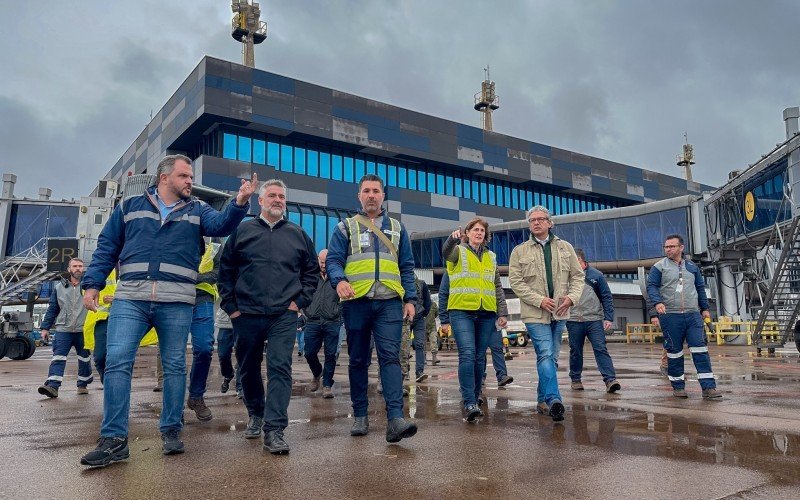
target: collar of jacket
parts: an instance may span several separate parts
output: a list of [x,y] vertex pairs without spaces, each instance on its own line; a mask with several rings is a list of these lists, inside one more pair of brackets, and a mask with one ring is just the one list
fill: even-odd
[[485,243],[481,243],[481,246],[480,244],[477,250],[476,250],[467,242],[468,243],[463,243],[463,247],[464,246],[473,253],[480,259],[482,258],[482,253],[489,249]]
[[[282,218],[275,223],[272,229],[273,230],[274,230],[284,225],[288,221],[284,218]],[[270,228],[269,224],[262,219],[259,214],[259,216],[255,218],[261,226],[266,228]]]
[[[144,194],[148,200],[152,203],[155,208],[160,212],[157,199],[156,198],[157,185],[153,185],[146,190]],[[180,198],[178,203],[174,206],[171,213],[181,208],[190,202],[198,198],[191,196],[185,198],[183,197]]]
[[[548,241],[552,243],[560,239],[551,231],[549,231],[548,234],[549,239]],[[529,240],[533,243],[535,244],[539,244],[539,242],[536,238],[532,232],[530,232]]]
[[[358,211],[358,214],[362,215],[372,220],[373,218],[369,216],[363,208],[362,209]],[[383,216],[387,215],[386,214],[386,210],[382,207],[380,212],[375,218]]]

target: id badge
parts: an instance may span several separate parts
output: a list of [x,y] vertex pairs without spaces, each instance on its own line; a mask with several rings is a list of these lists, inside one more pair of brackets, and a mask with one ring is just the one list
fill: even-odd
[[360,233],[360,246],[362,247],[366,247],[370,246],[370,235],[367,231],[367,233]]

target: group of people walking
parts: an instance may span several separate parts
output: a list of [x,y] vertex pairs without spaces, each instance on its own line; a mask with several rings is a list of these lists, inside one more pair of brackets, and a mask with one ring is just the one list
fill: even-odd
[[[211,350],[200,348],[217,323],[224,393],[234,379],[249,414],[245,438],[263,438],[265,451],[283,455],[291,449],[285,438],[292,385],[292,363],[298,312],[306,316],[304,353],[312,373],[311,389],[330,399],[342,325],[346,331],[350,393],[353,411],[352,437],[369,434],[368,370],[375,350],[387,421],[385,438],[390,444],[416,435],[417,425],[403,417],[403,381],[409,356],[400,348],[413,331],[416,354],[415,381],[426,380],[424,342],[433,302],[426,285],[415,277],[410,240],[405,227],[384,210],[384,180],[367,173],[358,184],[359,213],[338,223],[326,249],[317,254],[313,242],[300,226],[285,219],[288,188],[281,180],[268,180],[258,189],[258,177],[243,181],[236,196],[221,213],[191,196],[192,174],[190,158],[171,154],[159,163],[156,183],[143,194],[123,199],[102,232],[90,266],[83,274],[83,262],[70,263],[70,280],[58,286],[42,328],[45,334],[54,324],[58,333],[50,375],[39,391],[52,397],[62,379],[66,353],[74,344],[82,364],[90,355],[74,333],[85,312],[74,306],[80,302],[93,313],[113,302],[106,321],[103,418],[98,446],[80,459],[86,466],[102,466],[128,458],[128,424],[133,363],[138,347],[150,328],[156,329],[163,373],[163,406],[160,422],[164,455],[184,452],[180,435],[186,390],[185,346],[191,330],[195,350],[187,404],[202,421],[212,417],[203,400]],[[588,266],[585,255],[552,233],[550,213],[538,205],[526,213],[532,237],[512,250],[509,265],[510,287],[520,300],[522,316],[537,355],[537,410],[559,422],[566,412],[555,375],[564,327],[569,331],[571,388],[582,390],[583,343],[589,338],[608,393],[621,390],[605,345],[604,331],[613,319],[611,294],[602,273]],[[487,348],[503,346],[499,331],[507,325],[508,313],[496,256],[489,248],[491,229],[486,221],[476,217],[452,233],[442,248],[446,269],[437,304],[443,330],[451,329],[458,349],[458,375],[465,420],[474,423],[482,414]],[[715,397],[707,349],[697,344],[694,329],[702,308],[707,314],[707,302],[698,269],[670,247],[656,274],[651,273],[648,289],[668,336],[669,376],[678,397],[683,393],[682,342],[687,337],[707,397]],[[120,276],[111,299],[101,294],[114,267]],[[91,382],[91,366],[81,364],[78,383],[81,391]],[[261,213],[242,223],[256,189]],[[218,253],[210,252],[204,237],[227,237]],[[500,387],[513,381],[504,368],[496,374]],[[261,365],[266,355],[267,386],[265,390]],[[218,294],[220,307],[215,319],[212,304]],[[212,277],[217,287],[200,287]],[[236,371],[229,359],[235,345]],[[318,362],[320,348],[324,353],[324,363]],[[215,266],[203,266],[212,256]]]

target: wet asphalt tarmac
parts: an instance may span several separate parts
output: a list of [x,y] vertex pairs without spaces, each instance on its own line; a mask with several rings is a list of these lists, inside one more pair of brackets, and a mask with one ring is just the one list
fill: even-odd
[[775,357],[757,357],[752,348],[710,345],[713,367],[724,398],[720,401],[703,401],[690,358],[686,355],[689,400],[673,400],[668,382],[659,373],[660,346],[648,344],[608,344],[623,390],[614,395],[606,394],[590,349],[586,348],[583,392],[571,391],[567,374],[568,346],[562,346],[559,381],[568,413],[561,424],[536,414],[535,356],[531,347],[512,349],[517,356],[507,364],[515,383],[498,390],[491,365],[487,384],[488,408],[479,423],[469,424],[462,419],[457,378],[457,353],[440,353],[441,365],[427,368],[430,378],[423,384],[411,384],[404,411],[419,424],[419,434],[394,446],[385,442],[385,409],[375,386],[375,363],[370,370],[370,435],[356,439],[349,436],[351,419],[345,354],[340,359],[332,401],[307,390],[311,376],[305,360],[294,357],[294,386],[286,438],[292,448],[288,456],[272,456],[262,450],[262,441],[242,438],[248,414],[233,390],[223,395],[219,390],[221,380],[215,354],[206,400],[214,416],[210,422],[200,423],[187,408],[183,437],[186,454],[163,457],[158,430],[161,395],[150,391],[155,383],[155,348],[141,348],[135,371],[131,406],[130,459],[103,469],[86,469],[78,464],[81,456],[95,446],[102,413],[102,388],[95,382],[87,396],[76,395],[77,360],[72,353],[59,398],[49,401],[35,391],[46,377],[51,351],[41,347],[29,361],[0,360],[0,498],[195,498],[592,498],[771,498],[800,498],[800,357],[795,349],[780,349]]

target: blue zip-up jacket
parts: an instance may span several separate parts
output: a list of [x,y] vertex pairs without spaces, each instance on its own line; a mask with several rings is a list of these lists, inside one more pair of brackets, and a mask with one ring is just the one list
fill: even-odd
[[698,266],[688,259],[682,259],[680,266],[666,257],[654,265],[650,271],[647,283],[648,298],[653,307],[660,303],[664,304],[667,313],[682,313],[704,311],[709,309],[703,276]]
[[585,322],[602,320],[613,321],[614,315],[613,296],[606,279],[603,273],[595,268],[587,266],[585,270],[584,287],[581,298],[578,302],[570,311],[570,321]]
[[49,301],[48,308],[40,326],[42,330],[51,330],[55,325],[55,330],[59,332],[82,332],[87,311],[83,306],[83,297],[80,288],[80,284],[73,286],[69,280],[62,280],[54,284]]
[[[331,285],[335,289],[340,281],[346,280],[344,268],[350,248],[348,229],[343,222],[340,222],[333,234],[329,243],[326,261],[326,268]],[[415,265],[409,236],[402,222],[398,255],[398,262],[401,278],[401,283],[405,293],[404,302],[416,303],[416,290],[414,269]],[[381,212],[382,220],[380,229],[385,232],[391,231],[391,224],[388,215],[385,210]],[[377,236],[372,235],[373,241],[372,246],[377,261],[379,248],[384,245]],[[376,266],[376,282],[378,279],[378,266]],[[366,216],[364,211],[359,212]]]
[[116,264],[120,263],[120,276],[114,298],[160,302],[176,302],[195,303],[195,288],[202,251],[201,246],[202,236],[227,236],[235,229],[248,212],[249,204],[239,207],[233,199],[222,212],[218,212],[207,204],[193,197],[181,199],[162,222],[155,195],[156,186],[151,186],[144,194],[126,199],[116,208],[100,235],[91,263],[82,280],[82,288],[101,290],[105,285],[107,277]]

